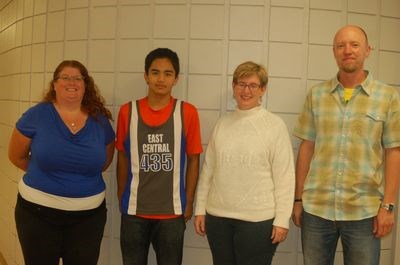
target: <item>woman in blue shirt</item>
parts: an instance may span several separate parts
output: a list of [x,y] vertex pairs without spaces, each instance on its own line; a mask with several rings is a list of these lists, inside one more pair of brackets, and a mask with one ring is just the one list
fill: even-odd
[[15,211],[16,226],[26,265],[43,264],[58,265],[61,257],[64,265],[93,265],[97,264],[106,218],[105,193],[105,185],[102,174],[111,163],[113,158],[115,134],[110,122],[112,118],[111,112],[105,107],[104,101],[86,67],[77,61],[64,61],[56,68],[48,91],[41,102],[27,110],[17,122],[11,137],[9,148],[9,159],[16,166],[26,172],[18,185],[18,196]]

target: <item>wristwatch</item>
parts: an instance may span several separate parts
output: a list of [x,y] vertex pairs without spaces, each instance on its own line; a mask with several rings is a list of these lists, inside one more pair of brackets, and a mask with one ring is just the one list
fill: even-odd
[[380,207],[386,210],[390,213],[392,213],[394,209],[395,205],[392,203],[381,203],[381,206]]

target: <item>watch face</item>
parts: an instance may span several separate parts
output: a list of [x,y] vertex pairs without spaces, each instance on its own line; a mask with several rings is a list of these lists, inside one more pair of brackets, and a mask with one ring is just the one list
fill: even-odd
[[382,208],[386,210],[391,213],[392,211],[393,213],[394,208],[394,204],[390,203],[385,203],[387,204],[382,204],[381,207]]

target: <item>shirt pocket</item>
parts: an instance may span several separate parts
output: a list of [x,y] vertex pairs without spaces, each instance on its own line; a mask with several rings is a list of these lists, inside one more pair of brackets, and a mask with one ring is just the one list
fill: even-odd
[[372,141],[380,141],[383,132],[383,128],[386,120],[386,115],[381,113],[371,112],[366,112],[368,113],[355,115],[350,127],[350,130],[352,134],[357,137],[360,137],[359,141],[365,141],[366,138]]

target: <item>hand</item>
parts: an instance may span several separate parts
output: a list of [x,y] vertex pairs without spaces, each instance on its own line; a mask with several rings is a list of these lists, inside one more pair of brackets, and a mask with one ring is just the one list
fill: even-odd
[[378,212],[378,215],[374,217],[373,228],[373,232],[375,236],[376,237],[380,238],[385,236],[390,233],[394,225],[394,214],[392,211],[391,213],[384,209],[380,208]]
[[205,236],[206,235],[205,220],[205,215],[197,215],[199,216],[195,216],[194,225],[196,233],[201,236]]
[[302,219],[303,207],[302,202],[295,202],[293,206],[292,218],[293,222],[296,226],[301,228],[302,223]]
[[283,242],[286,238],[288,233],[288,229],[276,226],[273,226],[271,240],[272,238],[272,243],[275,244]]

